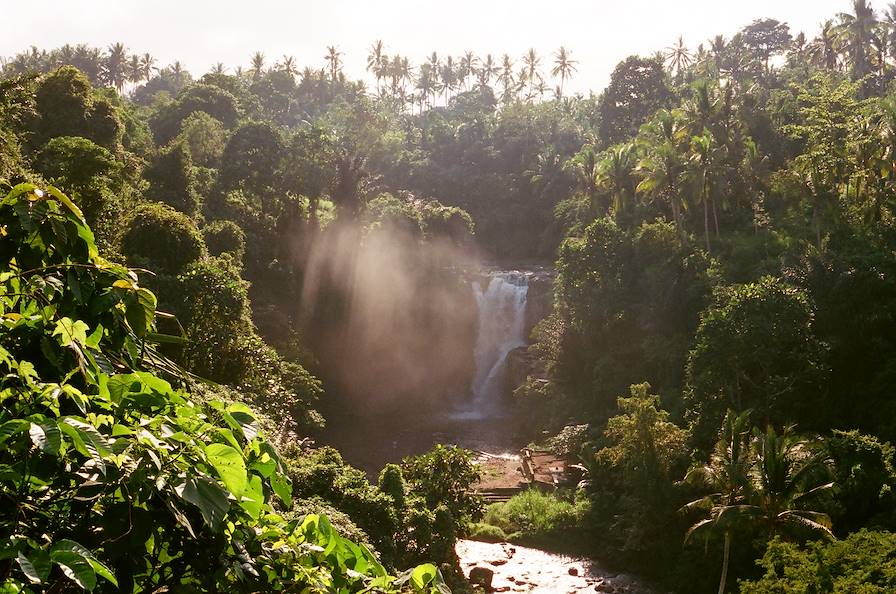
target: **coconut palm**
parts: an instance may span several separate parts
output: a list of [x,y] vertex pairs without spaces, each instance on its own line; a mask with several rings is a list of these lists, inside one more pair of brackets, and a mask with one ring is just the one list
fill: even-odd
[[717,35],[709,41],[710,47],[710,51],[712,55],[715,68],[715,73],[717,78],[721,77],[724,54],[727,47],[727,41],[723,35]]
[[645,155],[639,162],[637,169],[642,179],[637,187],[637,191],[668,203],[677,229],[682,239],[686,238],[683,222],[680,189],[683,174],[685,170],[685,151],[688,138],[688,132],[679,113],[661,109],[645,127],[645,134],[642,139]]
[[874,9],[869,5],[868,0],[853,0],[853,14],[842,12],[839,16],[840,21],[839,30],[846,42],[852,67],[852,80],[861,80],[869,71],[869,57],[872,39],[875,35],[878,22]]
[[384,51],[384,42],[381,40],[376,40],[371,46],[367,57],[366,66],[367,71],[374,75],[377,85],[378,93],[380,88],[380,83],[384,75],[383,64],[388,64]]
[[806,50],[807,56],[812,63],[832,71],[837,69],[838,61],[838,50],[839,36],[837,28],[832,20],[828,20],[823,23],[819,33],[808,45]]
[[123,43],[116,43],[108,47],[107,55],[104,62],[104,67],[103,71],[106,82],[114,86],[120,94],[123,87],[128,78],[128,65],[127,50]]
[[214,74],[219,75],[225,74],[227,69],[223,62],[217,62],[212,68],[211,72]]
[[720,529],[725,533],[725,550],[719,593],[724,594],[732,533],[740,530],[761,529],[770,540],[776,536],[798,537],[810,534],[833,539],[830,519],[826,514],[809,509],[814,498],[832,487],[833,483],[827,481],[826,454],[818,452],[809,441],[795,434],[790,426],[779,434],[770,426],[764,432],[754,428],[747,450],[744,434],[749,412],[736,416],[729,411],[709,466],[696,472],[706,478],[705,484],[716,492],[686,505],[685,510],[704,509],[709,516],[697,522],[688,531],[686,538]]
[[126,70],[128,83],[129,82],[136,84],[143,80],[143,72],[141,66],[140,57],[135,54],[129,57]]
[[705,240],[707,253],[711,251],[709,224],[710,203],[711,204],[716,222],[716,230],[718,234],[718,226],[713,199],[713,191],[718,171],[718,154],[722,149],[716,145],[714,138],[707,130],[701,135],[693,137],[691,141],[691,155],[688,162],[687,179],[696,190],[703,208]]
[[569,51],[562,45],[554,56],[554,66],[551,71],[551,75],[555,77],[559,75],[560,79],[559,91],[558,95],[562,97],[564,84],[567,79],[571,77],[571,74],[577,70],[575,65],[577,61],[571,59]]
[[664,55],[665,61],[668,65],[671,71],[674,71],[676,76],[680,79],[684,70],[692,64],[692,55],[684,44],[683,37],[680,35],[675,45],[666,48]]
[[299,71],[297,66],[295,57],[291,56],[284,55],[281,60],[277,65],[278,70],[287,74],[291,77],[294,77],[298,75]]
[[636,172],[638,163],[637,152],[633,143],[623,143],[608,149],[597,165],[596,187],[609,193],[611,205],[617,217],[627,219],[626,214],[634,200],[638,182]]
[[253,80],[258,80],[264,71],[265,61],[266,58],[263,52],[258,51],[251,56],[250,63],[250,69],[249,71],[252,75]]
[[683,509],[684,511],[701,510],[708,511],[708,517],[697,522],[689,529],[685,537],[686,542],[702,532],[714,529],[722,529],[724,536],[724,551],[718,594],[723,594],[727,580],[733,526],[729,526],[728,522],[733,520],[738,516],[736,510],[747,501],[750,483],[749,477],[750,461],[749,451],[750,433],[750,410],[737,415],[730,409],[726,414],[718,440],[715,445],[708,464],[690,470],[685,478],[685,482],[696,483],[710,490],[710,494],[689,503]]
[[527,75],[527,79],[529,83],[529,91],[530,97],[533,93],[533,87],[536,80],[536,75],[541,62],[541,59],[534,48],[529,48],[525,55],[523,57],[523,62],[525,65]]
[[171,75],[174,80],[177,87],[180,88],[184,83],[187,76],[187,73],[180,61],[176,61],[167,67],[167,69]]
[[480,86],[485,86],[489,85],[493,77],[497,75],[500,71],[500,70],[494,60],[493,56],[489,52],[484,60],[481,61],[481,65],[478,71],[478,77]]
[[431,95],[435,96],[436,88],[436,82],[434,77],[433,66],[429,63],[425,63],[420,65],[416,81],[416,88],[420,93],[420,107],[422,112],[424,106]]
[[469,89],[469,79],[476,71],[478,60],[473,51],[466,51],[460,61],[460,71],[461,79],[463,80],[465,89]]
[[325,55],[325,59],[328,65],[329,75],[331,83],[335,83],[342,68],[342,62],[341,58],[343,54],[339,52],[336,46],[327,46],[327,54]]
[[140,61],[142,72],[142,78],[147,81],[152,78],[153,72],[156,71],[155,65],[157,60],[149,53],[145,53],[141,56]]

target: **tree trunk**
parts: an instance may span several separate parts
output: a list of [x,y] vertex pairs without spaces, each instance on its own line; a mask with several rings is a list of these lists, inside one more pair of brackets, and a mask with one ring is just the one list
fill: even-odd
[[704,226],[706,245],[708,255],[711,251],[710,244],[709,217],[708,194],[704,185],[703,201],[704,219]]
[[720,239],[720,231],[717,212],[717,207],[714,199],[712,202],[712,210],[715,228],[715,234],[717,239]]
[[718,594],[724,594],[726,585],[730,551],[731,537],[730,531],[725,533],[723,562]]

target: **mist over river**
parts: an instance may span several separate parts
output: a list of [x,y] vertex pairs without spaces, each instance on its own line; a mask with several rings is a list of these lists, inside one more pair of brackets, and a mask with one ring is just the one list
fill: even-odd
[[[424,453],[437,443],[454,444],[468,449],[496,454],[514,453],[529,441],[515,417],[510,394],[513,388],[506,376],[506,359],[511,350],[527,345],[533,317],[527,307],[530,279],[544,269],[514,270],[487,268],[472,275],[467,286],[475,308],[475,332],[466,348],[469,353],[446,353],[446,359],[455,360],[464,356],[472,356],[473,372],[459,382],[459,386],[439,399],[423,394],[399,400],[386,398],[379,394],[370,394],[371,401],[387,403],[380,406],[361,409],[338,408],[327,411],[328,425],[318,436],[319,443],[332,445],[340,450],[346,461],[374,475],[386,463],[399,461],[406,456]],[[439,370],[433,370],[433,376],[439,376]],[[373,368],[377,361],[369,361]]]

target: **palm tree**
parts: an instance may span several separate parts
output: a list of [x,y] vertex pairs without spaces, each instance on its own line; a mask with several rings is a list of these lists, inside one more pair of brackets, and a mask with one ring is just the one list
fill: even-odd
[[724,594],[732,532],[738,529],[761,528],[769,539],[779,536],[791,537],[810,533],[827,538],[834,538],[829,517],[825,514],[808,508],[813,498],[832,487],[833,483],[821,479],[827,475],[826,454],[814,452],[810,442],[793,433],[793,427],[787,427],[780,435],[770,426],[763,432],[754,427],[748,450],[744,447],[747,412],[736,417],[729,411],[708,468],[696,471],[708,479],[706,485],[718,491],[684,506],[687,510],[703,508],[708,511],[708,517],[697,522],[689,529],[686,538],[717,528],[724,531],[726,547],[719,590],[719,594]]
[[684,70],[692,63],[692,57],[689,51],[683,41],[683,37],[679,36],[676,44],[667,48],[664,57],[671,70],[675,72],[676,77],[680,79]]
[[685,537],[686,543],[696,534],[719,527],[724,531],[724,548],[722,569],[718,593],[724,594],[729,564],[733,525],[727,525],[737,519],[738,508],[746,502],[749,488],[749,473],[750,461],[749,452],[750,430],[749,420],[751,412],[747,411],[738,415],[729,409],[725,417],[720,435],[707,465],[690,470],[685,478],[685,482],[696,482],[712,491],[709,495],[688,503],[682,510],[687,511],[702,509],[708,511],[709,517],[701,520],[691,526]]
[[656,197],[668,203],[677,229],[682,240],[686,239],[681,208],[680,183],[684,170],[684,148],[689,135],[687,129],[683,124],[680,114],[669,110],[660,110],[651,122],[646,125],[644,138],[641,139],[646,153],[639,163],[637,168],[643,180],[638,184],[637,191]]
[[496,76],[500,71],[494,60],[493,56],[489,53],[481,63],[478,73],[479,84],[482,86],[486,86],[490,84],[492,77]]
[[140,57],[135,54],[130,56],[127,65],[127,76],[128,82],[136,84],[143,80],[143,72],[141,66]]
[[145,53],[141,56],[140,60],[142,71],[142,78],[147,81],[151,79],[152,75],[155,70],[156,59],[149,53]]
[[807,54],[811,62],[832,71],[837,69],[838,55],[838,35],[837,28],[832,20],[828,20],[823,23],[820,31],[818,35],[807,47]]
[[513,62],[509,55],[505,53],[502,57],[500,72],[498,79],[501,83],[503,87],[502,99],[505,103],[510,101],[512,98],[512,89],[515,79],[513,70],[514,66]]
[[420,65],[415,87],[420,91],[420,107],[422,113],[423,107],[430,95],[435,95],[435,82],[433,74],[433,67],[428,62]]
[[637,152],[633,143],[625,143],[609,148],[598,164],[596,183],[598,188],[609,192],[612,206],[617,218],[628,219],[626,215],[629,207],[633,203],[637,185],[637,179],[635,172],[638,163],[637,158]]
[[463,80],[465,89],[469,90],[469,79],[476,71],[476,65],[478,60],[472,51],[466,51],[460,61],[460,71],[462,80]]
[[534,91],[538,94],[539,98],[543,100],[544,96],[547,92],[549,88],[546,82],[539,73],[537,76],[538,81],[534,87]]
[[889,55],[884,57],[896,57],[896,2],[891,2],[888,6],[881,19],[881,23],[884,29],[881,33],[881,36],[886,37],[887,41],[886,45],[889,49]]
[[[701,135],[693,137],[691,143],[691,156],[689,160],[689,179],[696,188],[703,207],[705,239],[707,253],[711,252],[709,225],[709,209],[713,199],[712,192],[717,171],[717,154],[719,150],[712,136],[707,130]],[[715,216],[715,208],[713,204],[713,211]],[[716,216],[716,225],[718,225]]]
[[219,75],[225,74],[227,69],[223,62],[217,62],[212,68],[211,72],[214,74]]
[[529,48],[523,58],[527,74],[527,78],[529,82],[529,94],[532,95],[533,91],[533,86],[535,82],[538,69],[541,59],[534,48]]
[[593,144],[587,142],[582,149],[564,164],[564,170],[572,174],[575,180],[576,189],[588,198],[595,215],[600,216],[602,209],[597,202],[599,171],[599,159],[598,154]]
[[721,76],[724,53],[727,47],[727,41],[723,35],[717,35],[712,39],[710,41],[710,50],[712,54],[715,67],[715,72],[717,79],[722,77]]
[[445,96],[445,101],[447,105],[451,92],[455,89],[457,82],[457,73],[453,58],[449,55],[439,69],[439,75],[441,86]]
[[115,87],[120,94],[128,77],[127,68],[127,48],[120,42],[109,46],[104,65],[104,74],[108,83]]
[[327,61],[330,78],[331,83],[335,83],[342,68],[342,62],[341,58],[343,54],[339,52],[336,46],[327,46],[327,53],[325,56],[325,60]]
[[280,71],[285,73],[294,78],[294,77],[298,75],[299,71],[296,63],[296,59],[292,56],[284,55],[280,61],[277,66]]
[[253,82],[254,81],[258,80],[264,71],[265,59],[266,59],[264,53],[257,51],[251,56],[250,63],[250,69],[249,71],[252,75]]
[[168,70],[172,76],[174,80],[177,87],[179,88],[183,86],[186,75],[186,71],[180,61],[176,61],[168,66]]
[[577,70],[575,66],[578,62],[570,58],[570,53],[565,47],[561,46],[555,54],[554,66],[551,71],[552,76],[560,76],[559,97],[563,95],[563,89],[566,79],[571,77],[571,74]]
[[373,74],[377,83],[377,91],[379,92],[380,86],[380,82],[384,74],[382,66],[383,66],[385,57],[384,50],[384,42],[381,40],[376,40],[371,46],[367,58],[366,67],[367,71]]
[[853,0],[853,8],[854,14],[844,13],[839,14],[840,22],[839,29],[846,41],[852,65],[852,80],[860,80],[869,72],[869,50],[878,22],[873,8],[868,4],[868,0]]

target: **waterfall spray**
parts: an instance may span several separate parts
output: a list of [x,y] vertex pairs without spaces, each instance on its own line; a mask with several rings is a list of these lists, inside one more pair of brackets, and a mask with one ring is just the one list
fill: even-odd
[[502,394],[506,357],[513,349],[526,345],[525,328],[525,318],[528,287],[528,276],[519,272],[496,272],[489,275],[487,285],[483,290],[483,282],[477,281],[473,284],[478,310],[478,325],[476,342],[474,350],[475,374],[471,385],[472,399],[469,409],[462,413],[466,418],[481,419],[495,414]]

